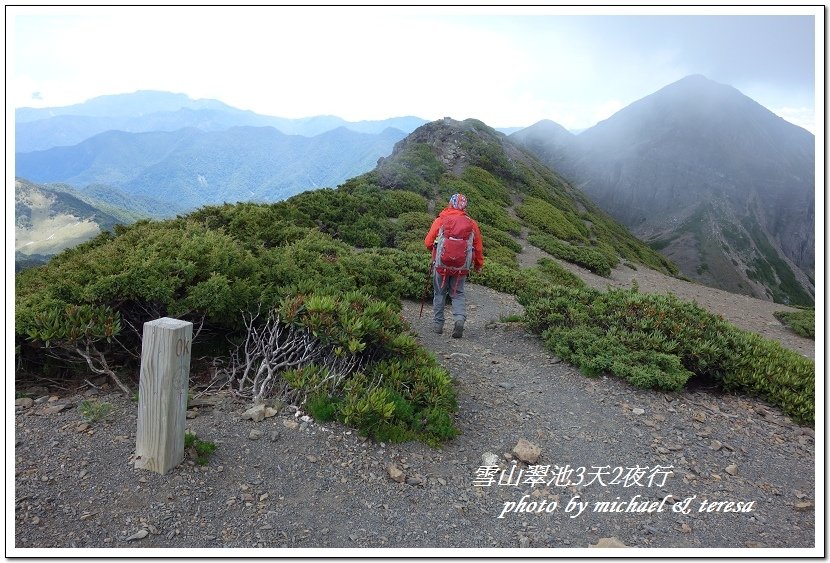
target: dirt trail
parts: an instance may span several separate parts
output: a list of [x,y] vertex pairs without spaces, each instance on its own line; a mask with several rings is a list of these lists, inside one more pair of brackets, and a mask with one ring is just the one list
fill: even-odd
[[815,358],[815,341],[796,334],[775,318],[774,313],[778,311],[797,311],[794,308],[747,296],[735,294],[668,276],[642,266],[634,269],[621,263],[614,268],[608,278],[602,277],[576,265],[556,259],[523,239],[516,239],[522,246],[522,251],[518,256],[520,267],[532,267],[542,257],[554,260],[578,276],[590,286],[602,290],[609,286],[615,288],[621,287],[630,288],[636,280],[640,293],[670,293],[683,300],[695,302],[712,313],[720,315],[740,328],[754,332],[778,341],[784,346],[798,352],[806,357]]
[[[196,409],[186,428],[219,447],[205,468],[186,461],[165,476],[134,469],[129,462],[135,447],[137,404],[104,388],[87,393],[34,390],[35,404],[15,408],[15,548],[19,554],[52,555],[50,548],[115,548],[111,555],[146,553],[126,550],[141,548],[260,548],[256,555],[333,554],[288,549],[431,548],[557,548],[548,555],[570,554],[567,550],[614,543],[636,548],[701,548],[700,556],[715,548],[815,548],[816,461],[813,429],[799,426],[764,401],[700,389],[671,393],[635,389],[614,377],[588,378],[549,353],[539,339],[518,325],[499,321],[522,310],[514,297],[468,283],[468,323],[462,340],[432,333],[429,312],[419,319],[420,303],[404,302],[402,311],[421,343],[435,354],[457,383],[459,436],[438,450],[417,443],[377,444],[336,423],[318,424],[289,409],[259,423],[239,418],[249,406],[221,393]],[[109,422],[86,423],[76,407],[85,397],[112,403],[115,413]],[[682,291],[701,290],[701,298],[737,315],[742,299],[693,285]],[[642,291],[663,280],[642,270],[617,269],[610,282],[624,284],[635,276]],[[530,464],[517,460],[512,450],[522,438],[539,447],[539,459]],[[767,332],[771,321],[759,310],[743,317]],[[529,247],[519,258],[527,265],[534,264],[539,252]],[[601,287],[609,281],[582,273],[584,278]],[[401,470],[400,482],[391,478],[389,465]],[[497,465],[491,483],[484,466]],[[380,555],[383,551],[334,553]]]
[[[800,427],[762,401],[698,390],[672,394],[634,389],[614,377],[587,378],[546,351],[537,337],[498,319],[521,310],[514,298],[470,283],[468,323],[463,340],[431,333],[428,315],[418,318],[419,304],[405,301],[403,311],[421,342],[435,354],[457,382],[460,435],[438,451],[417,443],[374,444],[339,424],[319,424],[294,417],[290,409],[259,423],[239,418],[248,406],[221,395],[213,406],[202,406],[186,426],[201,438],[217,442],[218,448],[206,468],[184,463],[165,476],[133,469],[129,462],[135,445],[136,405],[122,396],[101,391],[97,398],[115,406],[113,421],[86,425],[76,406],[85,397],[70,394],[18,410],[15,417],[15,548],[81,547],[144,548],[263,548],[262,555],[288,555],[284,548],[583,548],[612,540],[638,548],[813,547],[815,543],[815,463],[813,430]],[[535,473],[510,453],[522,438],[540,448]],[[748,512],[707,512],[711,502],[740,502]],[[481,466],[499,464],[492,484],[486,485]],[[405,473],[400,484],[389,476],[390,463]],[[690,498],[688,514],[671,507]],[[577,516],[574,503],[583,502],[587,508]],[[715,510],[740,506],[721,504]]]

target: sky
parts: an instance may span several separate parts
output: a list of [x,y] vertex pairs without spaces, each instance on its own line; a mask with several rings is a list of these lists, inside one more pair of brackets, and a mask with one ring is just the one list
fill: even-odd
[[815,99],[823,100],[823,51],[816,48],[824,37],[822,7],[648,7],[506,8],[468,7],[226,7],[212,6],[54,7],[7,7],[7,99],[16,107],[53,107],[79,103],[96,96],[158,89],[216,100],[261,114],[292,118],[331,114],[352,121],[412,115],[430,120],[448,116],[456,119],[477,118],[494,127],[524,127],[548,118],[574,131],[588,128],[626,106],[689,74],[698,74],[732,86],[780,116],[815,133],[824,116],[817,117]]

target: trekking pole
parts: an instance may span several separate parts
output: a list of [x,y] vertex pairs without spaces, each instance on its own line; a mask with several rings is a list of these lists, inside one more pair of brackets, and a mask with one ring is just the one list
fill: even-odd
[[420,311],[419,316],[419,320],[422,316],[426,296],[429,284],[431,280],[434,264],[434,260],[432,263],[431,261],[428,275],[422,295]]

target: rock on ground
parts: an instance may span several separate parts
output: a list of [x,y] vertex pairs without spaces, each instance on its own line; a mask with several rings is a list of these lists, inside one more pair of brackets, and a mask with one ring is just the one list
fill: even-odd
[[[284,413],[256,422],[239,417],[250,405],[225,397],[199,409],[199,416],[187,421],[187,429],[218,446],[205,467],[189,459],[165,476],[133,468],[137,404],[104,389],[97,398],[114,404],[110,420],[87,423],[75,407],[48,413],[36,392],[32,407],[17,406],[14,415],[14,548],[114,548],[128,556],[140,548],[265,548],[264,554],[289,554],[281,548],[588,548],[612,537],[630,548],[701,548],[704,555],[717,548],[815,548],[816,487],[814,431],[796,424],[772,406],[754,398],[696,390],[673,393],[635,389],[613,377],[587,377],[550,355],[539,339],[512,323],[497,324],[504,316],[522,311],[514,298],[469,283],[467,293],[471,307],[462,340],[432,333],[428,317],[418,318],[419,303],[404,302],[403,312],[421,341],[451,373],[457,387],[459,436],[436,450],[419,443],[378,444],[337,423],[298,422]],[[511,450],[522,436],[543,452],[532,471],[528,463],[515,463]],[[482,470],[484,452],[501,458],[491,482]],[[744,512],[698,511],[703,501],[722,509],[728,502],[743,503]],[[61,395],[60,404],[78,404],[81,392]],[[613,502],[628,503],[642,511],[613,511]],[[399,483],[387,470],[391,463],[408,478]],[[127,541],[142,529],[147,536]],[[262,439],[249,440],[253,429]],[[586,503],[580,513],[573,503]],[[645,411],[635,416],[632,405]]]

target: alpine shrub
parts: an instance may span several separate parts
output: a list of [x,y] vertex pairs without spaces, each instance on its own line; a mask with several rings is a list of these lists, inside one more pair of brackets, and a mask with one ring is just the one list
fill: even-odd
[[795,312],[787,312],[779,311],[774,313],[776,318],[791,329],[797,334],[806,338],[815,339],[815,309],[803,309]]
[[519,216],[537,229],[559,239],[586,242],[586,230],[580,219],[567,215],[556,207],[541,199],[533,197],[527,197],[516,211]]
[[538,234],[531,234],[528,238],[529,242],[553,256],[584,267],[594,273],[606,277],[610,275],[612,265],[616,265],[616,259],[610,262],[603,253],[590,247],[573,245],[556,239],[548,235]]
[[437,447],[451,432],[441,425],[427,424],[428,413],[435,418],[441,412],[452,427],[452,415],[457,409],[452,380],[432,355],[425,351],[408,332],[408,327],[396,308],[389,304],[374,300],[358,292],[331,294],[319,292],[311,295],[299,295],[284,299],[279,308],[281,318],[311,332],[320,344],[329,348],[335,357],[350,356],[357,358],[356,371],[341,377],[334,386],[322,388],[323,383],[332,381],[330,372],[313,365],[285,372],[283,376],[291,387],[310,393],[305,405],[315,418],[321,420],[336,419],[355,427],[364,434],[380,441],[398,441],[418,439]]
[[528,304],[526,310],[527,326],[542,334],[548,348],[560,357],[576,366],[588,376],[611,372],[637,386],[679,391],[692,376],[704,377],[726,389],[736,389],[760,395],[800,422],[810,423],[814,420],[815,368],[814,362],[782,347],[779,343],[742,330],[695,304],[682,301],[671,295],[647,295],[624,289],[601,292],[588,288],[579,289],[557,286],[549,290],[547,295]]

